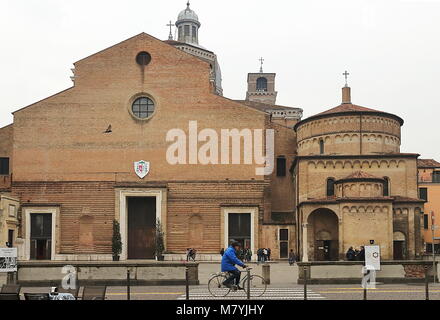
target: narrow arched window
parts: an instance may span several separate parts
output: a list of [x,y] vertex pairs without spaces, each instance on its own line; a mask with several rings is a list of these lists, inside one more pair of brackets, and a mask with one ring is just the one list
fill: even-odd
[[383,196],[387,197],[388,196],[390,195],[389,188],[389,179],[388,177],[384,177],[384,181],[385,180],[383,184]]
[[261,77],[257,79],[257,91],[264,91],[264,92],[268,91],[268,82],[266,78],[262,77]]
[[319,142],[320,154],[324,154],[325,152],[325,144],[323,139],[320,139]]
[[333,178],[328,178],[327,181],[327,197],[331,197],[335,195],[335,179]]

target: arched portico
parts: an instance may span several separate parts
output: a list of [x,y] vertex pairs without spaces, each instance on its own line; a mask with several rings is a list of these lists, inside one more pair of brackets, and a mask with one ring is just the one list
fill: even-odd
[[319,208],[310,213],[307,219],[307,251],[309,260],[318,261],[335,261],[339,260],[339,218],[335,212],[326,208]]
[[406,258],[407,247],[406,244],[406,237],[404,233],[399,231],[395,231],[393,234],[393,259],[396,260],[405,260]]

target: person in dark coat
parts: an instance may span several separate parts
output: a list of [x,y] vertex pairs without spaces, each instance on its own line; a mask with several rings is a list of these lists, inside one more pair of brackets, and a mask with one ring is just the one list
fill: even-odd
[[260,247],[257,251],[257,261],[258,263],[262,262],[262,250]]
[[360,261],[365,261],[365,247],[363,246],[361,246],[361,248],[357,256],[357,260]]
[[223,247],[220,251],[220,255],[223,256],[225,252],[225,250]]
[[290,250],[289,257],[289,265],[291,266],[295,264],[296,260],[296,256],[293,250]]
[[346,255],[346,259],[349,261],[355,261],[356,257],[356,253],[353,248],[354,247],[350,247],[347,252]]

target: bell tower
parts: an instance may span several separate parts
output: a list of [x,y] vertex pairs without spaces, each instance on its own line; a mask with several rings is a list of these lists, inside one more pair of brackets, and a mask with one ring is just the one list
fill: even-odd
[[264,73],[263,68],[264,59],[260,57],[260,72],[256,73],[249,73],[247,83],[248,81],[248,88],[246,98],[246,100],[250,101],[263,103],[271,105],[276,105],[277,93],[275,90],[275,83],[276,73]]

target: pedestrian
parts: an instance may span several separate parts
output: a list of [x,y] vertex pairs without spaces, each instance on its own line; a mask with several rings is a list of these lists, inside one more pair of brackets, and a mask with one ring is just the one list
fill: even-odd
[[263,251],[263,263],[267,261],[268,257],[268,252],[267,248],[264,248]]
[[349,261],[355,261],[356,256],[356,252],[353,249],[353,247],[350,247],[347,252],[346,255],[346,259]]
[[187,248],[186,257],[186,261],[189,262],[191,254],[191,248]]
[[260,247],[257,251],[257,264],[261,263],[262,259],[262,250]]
[[292,266],[295,264],[296,260],[296,256],[293,250],[294,249],[291,249],[289,255],[289,265]]
[[252,261],[253,252],[252,251],[249,247],[248,249],[248,262]]
[[356,260],[361,261],[365,261],[365,247],[363,246],[361,246],[360,250],[357,256],[358,256],[358,259]]
[[271,259],[271,250],[269,247],[267,250],[267,256],[269,262]]
[[220,254],[223,258],[224,252],[225,254],[225,250],[223,247],[220,251]]

